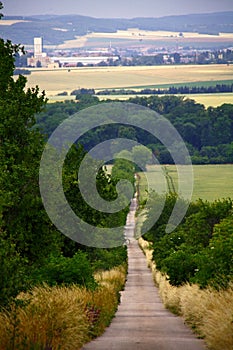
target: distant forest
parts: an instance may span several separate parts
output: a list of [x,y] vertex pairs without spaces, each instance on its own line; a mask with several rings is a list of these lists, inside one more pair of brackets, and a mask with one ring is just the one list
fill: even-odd
[[[33,37],[43,36],[45,45],[57,45],[62,43],[67,40],[75,39],[76,36],[81,36],[91,32],[115,32],[118,30],[126,30],[129,28],[138,28],[142,30],[159,30],[183,32],[194,32],[202,34],[206,34],[217,35],[222,32],[232,33],[233,11],[231,12],[223,12],[208,14],[200,14],[176,16],[169,16],[157,18],[110,19],[105,19],[76,15],[57,16],[53,15],[47,16],[17,17],[7,16],[3,19],[19,19],[29,21],[14,24],[10,26],[1,25],[1,37],[4,39],[9,39],[13,42],[29,45],[33,45]],[[63,30],[56,30],[53,28],[62,28]]]
[[[153,95],[149,97],[142,97],[138,96],[131,98],[124,102],[135,103],[149,108],[161,114],[171,122],[180,134],[185,142],[190,153],[193,164],[216,164],[233,163],[233,104],[224,104],[216,108],[210,107],[206,109],[204,105],[197,103],[193,100],[182,97],[168,95],[160,97]],[[151,149],[161,164],[172,164],[173,160],[168,150],[156,139],[150,134],[140,129],[118,125],[109,127],[107,126],[100,129],[91,130],[83,136],[81,142],[87,151],[105,139],[113,139],[119,137],[124,137],[135,140]],[[103,103],[98,100],[97,96],[93,96],[88,94],[81,94],[76,97],[77,101],[67,101],[63,103],[59,103],[47,104],[46,109],[37,116],[37,125],[47,137],[51,134],[56,127],[66,118],[72,115],[82,109],[92,105]]]
[[193,94],[220,93],[229,93],[233,92],[233,84],[218,84],[215,86],[181,86],[175,87],[177,86],[172,86],[168,88],[162,88],[154,89],[146,88],[139,91],[132,90],[126,89],[108,89],[101,91],[97,92],[96,95],[150,95],[148,94],[153,95],[176,94]]

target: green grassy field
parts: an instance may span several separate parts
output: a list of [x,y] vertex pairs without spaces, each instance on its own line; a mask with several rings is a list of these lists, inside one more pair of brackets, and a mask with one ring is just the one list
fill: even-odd
[[[229,85],[233,84],[233,80],[231,79],[227,79],[229,80],[221,80],[201,81],[181,83],[159,84],[143,86],[137,86],[136,90],[147,89],[167,89],[171,87],[175,87],[177,88],[185,86],[190,87],[211,87],[224,84]],[[131,87],[127,87],[124,89],[132,89],[135,87],[129,86]]]
[[[228,164],[226,165],[193,165],[194,183],[194,187],[193,191],[192,200],[194,201],[200,198],[204,200],[212,201],[223,198],[233,198],[233,164]],[[141,177],[140,184],[140,192],[142,197],[146,197],[146,189],[148,188],[147,181],[151,184],[151,188],[155,189],[162,194],[164,188],[165,180],[164,176],[161,175],[161,171],[159,166],[149,166],[146,173],[146,177],[141,173],[139,173]],[[165,167],[169,172],[169,174],[172,178],[177,189],[177,173],[175,165],[169,165]]]

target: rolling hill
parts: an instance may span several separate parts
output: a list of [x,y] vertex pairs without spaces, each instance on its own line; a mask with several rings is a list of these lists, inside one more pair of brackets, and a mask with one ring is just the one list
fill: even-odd
[[[33,37],[39,36],[43,36],[45,45],[57,45],[62,43],[67,40],[72,40],[77,36],[81,36],[91,32],[115,32],[118,30],[126,30],[129,28],[138,28],[142,30],[162,30],[184,32],[194,32],[202,34],[219,34],[220,32],[233,33],[233,11],[231,12],[223,12],[208,14],[199,14],[176,16],[156,17],[152,18],[114,19],[95,18],[86,16],[74,15],[66,15],[62,16],[56,15],[49,15],[25,17],[8,16],[4,17],[0,24],[0,36],[4,39],[9,39],[14,42],[29,45],[33,45]],[[9,20],[22,21],[9,25],[8,21],[4,25],[4,20]]]

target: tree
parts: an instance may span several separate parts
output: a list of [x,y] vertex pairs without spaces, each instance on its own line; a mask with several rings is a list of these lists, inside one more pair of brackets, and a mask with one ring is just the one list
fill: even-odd
[[[199,284],[200,286],[205,287],[209,284],[215,287],[226,287],[232,278],[232,245],[233,239],[232,220],[232,200],[228,199],[219,200],[211,203],[200,200],[190,204],[189,208],[180,225],[171,233],[166,233],[165,229],[176,200],[182,200],[173,195],[166,197],[165,204],[161,216],[150,230],[144,237],[148,240],[153,242],[153,258],[158,269],[168,274],[170,283],[177,286],[187,282],[194,282]],[[156,203],[162,200],[162,197],[155,195],[149,207],[148,216],[143,225],[145,228],[150,217],[150,212],[156,210]]]
[[181,57],[179,53],[175,53],[173,57],[174,57],[174,61],[177,65],[178,64],[181,62]]
[[81,94],[81,93],[76,95],[76,99],[78,102],[81,110],[81,108],[86,108],[88,104],[88,106],[94,105],[99,103],[99,101],[98,97],[94,96],[93,96],[90,94]]
[[233,271],[232,258],[233,260],[233,252],[232,248],[233,244],[233,232],[232,225],[233,221],[232,214],[214,226],[213,236],[208,246],[202,251],[197,254],[196,259],[197,265],[197,269],[195,275],[192,279],[192,282],[197,283],[202,287],[206,287],[208,284],[216,288],[226,288],[232,279]]
[[8,41],[0,40],[0,147],[0,243],[1,279],[0,290],[0,303],[6,303],[9,298],[15,296],[21,289],[25,288],[32,265],[41,263],[50,252],[57,247],[59,237],[56,231],[51,225],[41,202],[38,179],[40,159],[44,145],[43,136],[33,127],[35,123],[35,113],[40,113],[46,102],[44,91],[40,94],[38,87],[25,90],[26,78],[20,75],[17,80],[13,80],[14,60],[15,54],[24,50],[19,45],[15,45]]
[[[1,1],[0,4],[0,10],[3,9],[3,5]],[[2,15],[4,14],[0,13],[0,19],[4,16]]]
[[133,160],[137,166],[143,170],[147,169],[146,168],[146,165],[151,163],[152,157],[152,151],[147,148],[144,146],[141,145],[133,147],[132,152],[132,156]]

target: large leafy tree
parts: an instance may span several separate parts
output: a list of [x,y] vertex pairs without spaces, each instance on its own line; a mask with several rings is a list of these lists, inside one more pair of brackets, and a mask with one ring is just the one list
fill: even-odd
[[5,303],[9,297],[16,295],[18,291],[26,285],[26,277],[31,267],[40,262],[57,246],[58,234],[50,224],[42,205],[39,191],[38,172],[40,159],[44,144],[43,137],[38,131],[32,128],[35,123],[34,115],[42,110],[46,102],[44,91],[40,93],[38,87],[31,89],[26,89],[26,78],[20,75],[17,80],[13,79],[14,63],[14,58],[17,53],[24,50],[19,45],[15,45],[11,42],[0,39],[0,157],[0,261],[1,265],[0,278],[0,303]]

